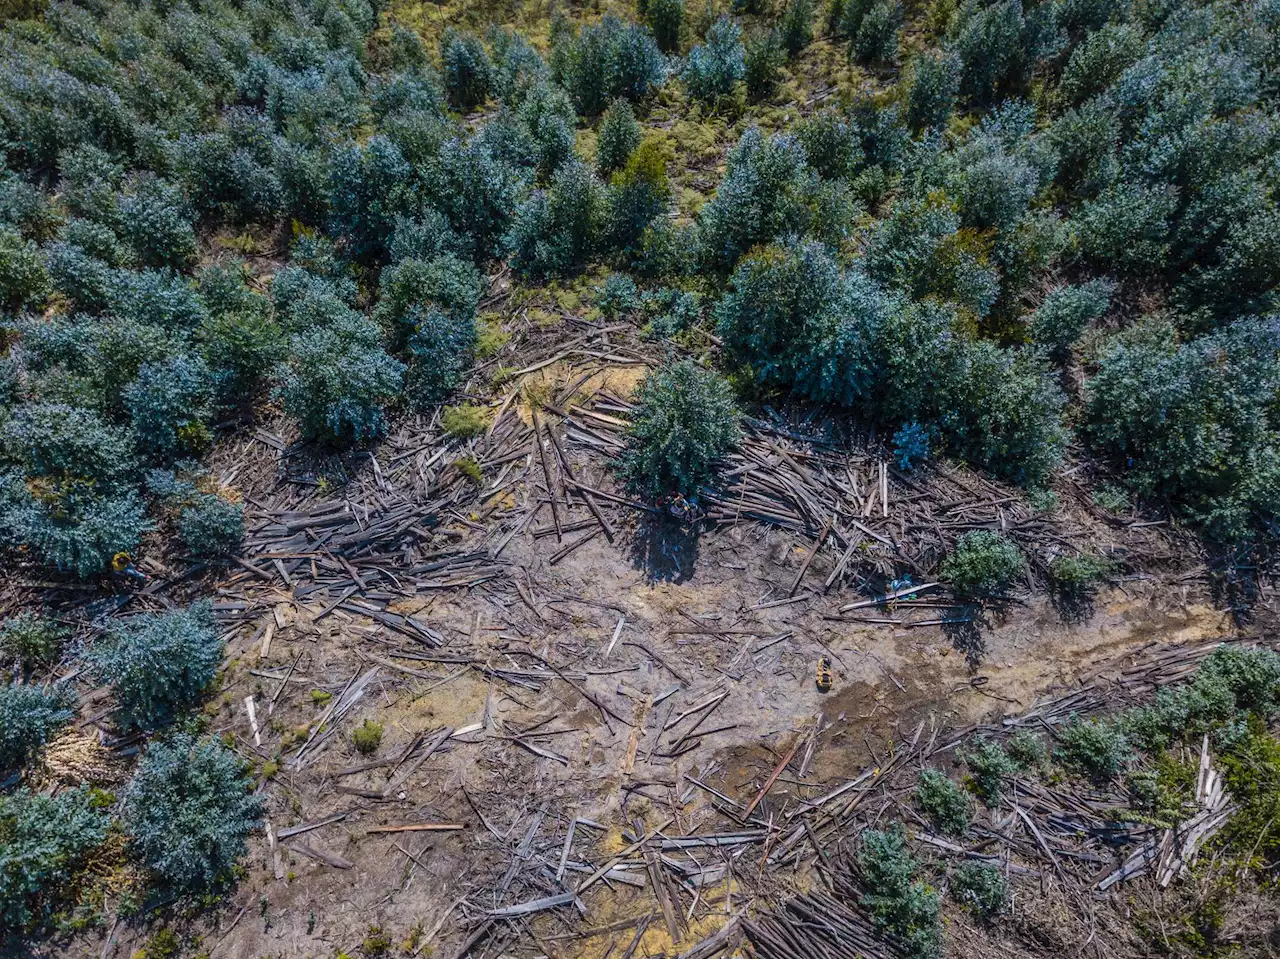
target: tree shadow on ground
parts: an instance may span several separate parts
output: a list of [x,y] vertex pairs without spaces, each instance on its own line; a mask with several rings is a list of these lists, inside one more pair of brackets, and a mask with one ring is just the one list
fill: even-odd
[[968,666],[971,672],[977,670],[987,652],[984,630],[990,629],[992,624],[986,606],[977,604],[963,604],[943,610],[941,617],[943,634],[956,650],[964,654]]
[[1093,590],[1083,589],[1050,588],[1048,595],[1051,604],[1063,622],[1069,625],[1078,625],[1090,619],[1095,611],[1095,594]]
[[630,554],[633,565],[644,572],[648,583],[666,582],[683,583],[692,577],[699,554],[701,523],[685,524],[665,514],[652,514],[642,520],[631,542]]

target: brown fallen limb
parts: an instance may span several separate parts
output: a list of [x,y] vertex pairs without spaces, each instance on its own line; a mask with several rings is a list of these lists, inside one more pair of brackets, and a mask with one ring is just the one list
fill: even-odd
[[602,529],[597,527],[592,529],[577,539],[567,544],[552,554],[548,561],[549,565],[554,565],[578,548],[596,537],[602,532]]
[[563,537],[562,526],[556,490],[542,437],[541,425],[536,407],[531,409],[534,429],[534,441],[538,451],[540,461],[546,482],[553,520],[556,531],[557,541],[562,541]]
[[564,893],[553,896],[526,902],[520,904],[489,911],[488,915],[495,918],[508,918],[527,915],[573,903],[576,897],[576,893]]
[[372,827],[365,831],[367,835],[386,833],[394,833],[428,831],[436,832],[465,830],[465,824],[459,823],[418,823],[400,825]]
[[548,434],[557,452],[562,469],[568,482],[574,486],[585,501],[588,508],[603,528],[606,538],[612,543],[615,537],[614,529],[597,504],[593,495],[590,491],[582,488],[579,484],[567,457],[554,430],[548,428]]
[[832,521],[828,520],[815,541],[811,550],[793,580],[787,593],[788,597],[794,596],[803,577],[832,529]]
[[289,845],[290,849],[314,860],[339,869],[351,869],[354,864],[350,861],[338,855],[314,848],[298,841]]
[[798,737],[795,742],[749,805],[743,814],[744,818],[748,818],[757,806],[764,798],[796,753],[804,737]]

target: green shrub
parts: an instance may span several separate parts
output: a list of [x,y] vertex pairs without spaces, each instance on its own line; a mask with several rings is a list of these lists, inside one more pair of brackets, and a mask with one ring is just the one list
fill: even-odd
[[962,67],[959,58],[953,53],[946,51],[929,51],[921,54],[912,61],[906,92],[905,121],[912,130],[919,131],[929,128],[944,128],[954,110],[959,90]]
[[425,311],[443,312],[464,323],[473,321],[482,286],[478,271],[472,264],[449,255],[428,262],[415,259],[405,259],[383,269],[379,283],[380,298],[373,314],[375,320],[396,331],[402,339],[415,329]]
[[124,320],[147,325],[178,334],[198,328],[208,313],[193,286],[182,276],[165,270],[123,271],[118,271],[111,286],[109,299],[111,311]]
[[379,328],[356,314],[327,327],[317,328],[291,338],[290,358],[281,376],[280,392],[287,412],[298,420],[304,435],[338,446],[363,444],[383,436],[388,428],[383,407],[400,393],[405,366],[383,350]]
[[962,90],[974,103],[983,104],[994,102],[999,95],[1010,91],[1021,81],[1026,62],[1026,25],[1022,3],[1018,0],[1004,0],[990,5],[974,0],[966,0],[960,7],[948,33],[949,46],[957,53],[962,63]]
[[745,56],[741,29],[731,18],[721,16],[708,32],[705,43],[695,46],[688,55],[681,78],[690,96],[698,100],[713,101],[731,94],[737,83],[745,78]]
[[179,538],[189,553],[197,557],[214,557],[234,552],[239,546],[244,534],[244,508],[242,504],[231,502],[218,495],[202,493],[180,508],[176,524]]
[[989,921],[1007,910],[1009,901],[1008,883],[998,869],[990,864],[973,861],[967,861],[956,867],[950,875],[950,892],[955,900],[982,920]]
[[624,165],[641,141],[641,128],[628,101],[621,99],[614,101],[605,112],[598,129],[596,163],[600,176],[607,177]]
[[727,170],[713,197],[701,210],[697,221],[702,260],[714,269],[727,271],[752,247],[791,233],[804,234],[812,218],[811,202],[815,188],[815,177],[796,138],[789,135],[766,136],[754,125],[745,132],[727,157]]
[[711,480],[716,462],[733,448],[739,439],[738,415],[728,383],[716,373],[698,368],[692,361],[684,360],[650,372],[638,389],[630,427],[627,432],[627,447],[619,462],[619,471],[630,487],[643,495],[655,497],[676,493],[694,496],[700,487]]
[[30,610],[21,610],[6,619],[0,629],[0,656],[11,662],[16,660],[24,671],[54,663],[61,653],[62,647],[70,632],[55,620]]
[[892,935],[898,940],[904,953],[912,959],[930,959],[939,955],[941,950],[941,932],[940,921],[941,899],[937,891],[916,877],[917,863],[907,850],[902,826],[896,823],[887,830],[864,830],[856,857],[860,881],[865,891],[861,904],[871,913],[878,931]]
[[952,551],[943,562],[940,575],[950,583],[957,594],[963,596],[997,593],[1010,588],[1024,572],[1025,562],[1017,545],[1001,534],[983,529],[963,534]]
[[652,31],[658,47],[663,53],[670,54],[679,52],[685,13],[684,0],[647,0],[644,13],[645,20]]
[[520,209],[511,233],[512,263],[520,272],[535,278],[568,273],[584,265],[599,249],[606,215],[606,193],[593,172],[581,161],[573,160],[566,163],[556,172],[548,189],[534,194]]
[[120,199],[116,221],[121,238],[131,247],[138,261],[145,267],[182,269],[195,261],[198,247],[193,224],[194,218],[179,187],[154,177],[145,177],[137,184],[134,192]]
[[97,313],[106,307],[116,279],[116,272],[109,264],[73,244],[62,242],[53,242],[46,249],[46,265],[53,288],[64,295],[75,309]]
[[460,110],[469,111],[483,103],[488,95],[491,82],[492,65],[481,41],[472,34],[447,28],[441,42],[441,58],[445,89],[451,104]]
[[1144,748],[1156,751],[1182,740],[1194,743],[1208,733],[1219,746],[1231,743],[1246,727],[1250,716],[1267,723],[1280,709],[1280,655],[1265,649],[1219,647],[1200,664],[1190,681],[1159,690],[1152,704],[1129,711],[1125,717],[1125,728],[1131,738]]
[[24,763],[49,740],[56,731],[75,716],[76,695],[68,686],[41,687],[32,685],[9,684],[0,688],[0,770],[9,770]]
[[206,449],[213,438],[207,422],[213,412],[213,385],[208,368],[199,357],[176,356],[159,363],[144,363],[139,370],[137,378],[124,389],[124,400],[139,452],[150,462],[170,463],[177,459],[197,455]]
[[998,805],[1002,790],[1004,778],[1018,772],[1019,766],[998,743],[985,739],[980,739],[972,747],[961,752],[959,756],[969,769],[973,791],[986,806],[994,808]]
[[41,303],[50,291],[50,283],[40,251],[34,243],[22,237],[19,233],[4,226],[0,226],[0,309],[15,311]]
[[1029,319],[1028,324],[1032,341],[1043,346],[1056,356],[1063,356],[1093,322],[1107,312],[1115,285],[1107,280],[1092,280],[1084,283],[1060,287],[1050,292]]
[[1105,782],[1115,777],[1121,770],[1131,755],[1129,741],[1120,725],[1111,721],[1100,719],[1083,720],[1073,716],[1070,722],[1056,730],[1057,745],[1053,757],[1070,770],[1086,776],[1098,782]]
[[87,786],[48,796],[22,789],[14,793],[0,796],[0,928],[15,932],[38,930],[51,916],[59,903],[58,897],[93,850],[102,844],[107,837],[108,819],[96,805]]
[[381,744],[383,736],[383,724],[366,719],[352,732],[351,737],[352,744],[359,753],[366,756],[374,754]]
[[613,319],[640,306],[640,297],[635,282],[624,273],[610,273],[599,287],[595,288],[597,306],[606,318]]
[[657,139],[649,139],[642,142],[631,155],[622,169],[614,175],[607,193],[603,243],[626,254],[635,252],[642,244],[646,231],[666,215],[671,199],[671,189],[666,170],[666,160],[662,144]]
[[777,30],[756,31],[746,39],[744,50],[744,76],[748,98],[754,104],[770,96],[778,86],[783,59],[783,51]]
[[1077,556],[1063,556],[1055,558],[1049,565],[1048,571],[1051,582],[1055,590],[1067,596],[1084,596],[1094,591],[1105,578],[1112,567],[1111,563],[1102,558],[1088,554]]
[[149,729],[157,728],[171,721],[179,711],[193,703],[210,684],[221,661],[223,646],[216,629],[211,603],[205,601],[186,608],[164,613],[144,613],[126,620],[112,629],[88,651],[88,659],[97,675],[112,686],[121,719],[128,726]]
[[9,458],[21,467],[28,477],[41,477],[62,483],[77,479],[102,487],[115,488],[127,482],[135,466],[132,437],[127,431],[106,423],[99,414],[87,409],[54,403],[21,406],[0,429],[0,439]]
[[1076,219],[1081,251],[1087,259],[1104,269],[1134,274],[1159,273],[1169,257],[1170,222],[1177,209],[1177,194],[1172,186],[1164,184],[1147,185],[1123,181],[1105,190],[1095,199],[1085,204]]
[[143,533],[150,528],[141,499],[131,490],[115,493],[98,489],[90,482],[77,480],[53,485],[33,481],[29,486],[12,474],[0,475],[0,527],[6,531],[12,544],[26,547],[34,558],[46,565],[80,577],[90,577],[107,571],[116,552],[135,552]]
[[1096,374],[1086,382],[1087,430],[1095,448],[1119,466],[1124,484],[1141,496],[1162,498],[1219,543],[1245,542],[1280,513],[1280,425],[1275,418],[1275,397],[1280,394],[1280,317],[1238,321],[1221,332],[1179,345],[1171,329],[1161,324],[1138,326],[1104,347]]
[[896,61],[903,14],[901,5],[891,0],[878,0],[870,6],[861,21],[852,42],[852,53],[857,60],[868,63],[890,63]]
[[478,333],[473,316],[447,313],[438,309],[413,306],[403,320],[413,327],[407,345],[409,361],[406,373],[406,392],[412,404],[423,408],[439,402],[462,382],[476,352]]
[[217,397],[226,406],[237,406],[248,402],[257,386],[283,358],[284,342],[279,326],[264,314],[256,311],[214,313],[204,322],[196,335],[201,355],[209,370]]
[[643,26],[624,23],[612,14],[606,14],[598,23],[589,25],[577,33],[553,24],[551,66],[553,79],[561,83],[572,98],[579,113],[586,116],[595,116],[614,100],[621,97],[636,103],[648,99],[662,84],[666,75],[666,62],[651,32]]
[[971,819],[971,802],[964,792],[941,771],[930,768],[922,771],[915,793],[915,803],[939,832],[950,835],[962,835],[968,831]]
[[779,18],[777,30],[782,49],[786,51],[788,57],[794,57],[813,41],[813,0],[788,0]]
[[460,439],[467,439],[478,436],[488,428],[489,422],[488,412],[484,407],[470,404],[462,404],[444,409],[441,415],[441,425],[447,435]]
[[1017,765],[1020,770],[1032,770],[1041,767],[1047,760],[1047,750],[1043,739],[1038,735],[1027,730],[1019,730],[1007,741],[1005,748],[1008,755]]
[[241,759],[215,740],[200,741],[184,733],[150,745],[124,795],[124,820],[143,863],[180,894],[204,891],[223,882],[245,850],[245,841],[261,817],[262,801],[250,793],[251,783]]
[[486,35],[491,49],[492,65],[490,91],[497,99],[510,103],[518,102],[523,92],[549,77],[548,68],[542,57],[523,35],[513,30],[492,26]]

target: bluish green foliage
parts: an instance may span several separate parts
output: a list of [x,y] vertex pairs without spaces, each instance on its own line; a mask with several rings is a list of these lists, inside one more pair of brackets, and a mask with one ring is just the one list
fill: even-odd
[[1003,788],[1004,779],[1016,773],[1020,767],[1006,752],[1000,744],[982,737],[956,755],[967,764],[970,774],[970,784],[975,794],[990,808],[997,808]]
[[50,280],[38,247],[32,242],[24,238],[16,231],[0,225],[0,308],[15,311],[41,303],[50,291]]
[[213,385],[209,370],[202,359],[179,355],[160,363],[145,363],[140,367],[137,378],[124,390],[124,401],[139,453],[148,461],[164,463],[203,452],[211,440],[208,421],[213,409]]
[[922,53],[912,61],[906,93],[905,121],[915,131],[944,127],[952,115],[959,92],[962,69],[960,58],[951,51],[940,50]]
[[546,191],[537,191],[521,208],[512,229],[510,240],[513,265],[525,275],[541,277],[568,273],[584,265],[599,249],[605,224],[606,196],[604,188],[589,167],[580,161],[572,160],[558,169]]
[[46,565],[80,577],[98,575],[109,569],[112,557],[118,552],[135,550],[144,531],[149,528],[141,499],[131,490],[116,492],[96,488],[92,483],[76,480],[66,482],[34,480],[25,483],[19,473],[0,474],[0,527],[11,545],[25,547],[33,558]]
[[1203,735],[1210,734],[1220,748],[1240,738],[1247,728],[1250,716],[1268,723],[1280,709],[1280,656],[1268,649],[1222,646],[1204,659],[1189,682],[1160,689],[1151,705],[1135,709],[1126,714],[1124,725],[1131,738],[1145,749],[1158,752],[1179,741],[1198,743]]
[[196,496],[180,507],[176,523],[179,538],[189,553],[197,557],[216,557],[232,552],[239,546],[244,534],[244,506],[214,494],[204,493]]
[[856,122],[847,114],[837,110],[828,109],[816,112],[798,123],[796,130],[808,163],[820,176],[830,179],[851,177],[864,165],[866,158],[862,147],[860,131]]
[[674,54],[679,52],[685,15],[684,0],[648,0],[644,14],[645,20],[652,31],[658,47],[664,54]]
[[1055,730],[1057,745],[1054,751],[1054,758],[1069,769],[1099,782],[1104,782],[1118,775],[1131,756],[1131,745],[1120,723],[1102,719],[1081,719],[1073,715],[1069,722]]
[[953,302],[981,317],[989,312],[999,292],[999,275],[992,264],[984,239],[975,233],[962,229],[960,214],[955,204],[944,196],[933,194],[920,199],[904,198],[895,203],[886,218],[879,223],[872,235],[866,258],[867,268],[871,275],[900,288],[917,298],[936,297]]
[[899,468],[908,472],[929,459],[932,431],[928,428],[914,421],[901,426],[893,435],[893,443],[894,457]]
[[748,99],[754,103],[764,100],[775,91],[780,80],[781,67],[784,61],[784,55],[777,30],[761,30],[748,36],[744,48],[744,76]]
[[615,174],[606,195],[604,241],[607,246],[627,254],[634,254],[642,244],[646,231],[665,216],[671,199],[671,189],[666,172],[666,161],[661,144],[656,140],[647,140],[634,150],[622,169]]
[[791,233],[803,233],[812,219],[811,206],[816,178],[797,139],[789,135],[765,136],[757,127],[750,127],[728,155],[726,173],[713,197],[700,211],[698,226],[703,258],[709,266],[726,272],[751,247]]
[[922,771],[915,793],[915,803],[937,829],[944,834],[960,836],[968,832],[972,814],[971,801],[964,791],[942,772],[936,769],[929,768]]
[[619,97],[635,102],[643,101],[655,93],[665,80],[666,62],[651,32],[638,24],[625,24],[610,13],[597,23],[585,27],[577,34],[569,30],[553,31],[552,77],[570,93],[580,114],[594,116]]
[[207,311],[195,290],[184,277],[167,271],[148,270],[138,271],[121,270],[116,273],[109,297],[111,311],[121,319],[173,332],[193,330],[204,321]]
[[214,739],[197,740],[185,733],[150,744],[124,794],[124,817],[135,849],[145,864],[169,887],[180,893],[199,893],[229,879],[229,871],[244,854],[248,835],[256,829],[262,813],[262,800],[250,792],[251,784],[241,759]]
[[412,329],[407,341],[408,363],[405,391],[411,402],[422,407],[442,401],[461,382],[470,365],[475,351],[477,336],[474,312],[448,312],[435,306],[414,303],[401,320]]
[[526,90],[519,107],[519,119],[528,132],[534,148],[535,167],[539,178],[545,182],[574,153],[576,114],[568,95],[559,87],[544,81]]
[[335,445],[359,445],[378,439],[388,430],[384,407],[400,393],[405,366],[384,351],[380,328],[357,314],[347,313],[322,326],[314,327],[291,337],[290,360],[282,372],[280,390],[286,411],[297,419],[304,435]]
[[75,309],[97,313],[106,307],[116,275],[109,264],[71,243],[54,242],[46,249],[48,274],[53,288],[67,297]]
[[8,684],[0,687],[0,769],[10,770],[24,763],[75,715],[76,696],[72,688],[62,685],[47,687],[31,685]]
[[488,96],[491,82],[492,65],[481,41],[469,33],[448,28],[443,35],[440,52],[445,89],[452,105],[463,111],[469,111],[483,103]]
[[1052,588],[1062,597],[1079,600],[1086,598],[1096,591],[1112,569],[1113,564],[1102,558],[1089,554],[1083,554],[1078,556],[1060,556],[1051,561],[1048,570]]
[[30,404],[19,408],[0,430],[6,456],[21,467],[27,476],[45,479],[55,484],[78,481],[108,488],[118,487],[126,483],[135,466],[133,454],[133,437],[125,430],[109,424],[93,411],[60,404]]
[[957,866],[949,876],[951,897],[981,919],[989,921],[1007,910],[1010,896],[1007,882],[997,867],[992,864],[974,861],[966,861]]
[[362,147],[350,146],[335,152],[330,165],[330,185],[331,209],[328,225],[329,232],[336,237],[342,237],[349,245],[351,257],[376,261],[383,256],[397,216],[408,211],[412,204],[412,168],[397,145],[387,137],[377,134]]
[[641,129],[630,103],[624,99],[614,100],[604,114],[598,129],[596,161],[597,170],[602,177],[607,177],[624,165],[641,141]]
[[143,613],[120,622],[99,639],[87,652],[88,659],[98,677],[111,685],[121,721],[130,728],[155,729],[167,724],[182,710],[194,703],[212,681],[222,658],[223,645],[218,635],[211,604],[205,600],[188,608],[164,613]]
[[959,538],[953,551],[947,556],[942,565],[941,574],[959,595],[975,595],[997,593],[1008,589],[1022,576],[1025,566],[1024,558],[1015,543],[1000,533],[984,530],[978,530],[965,533]]
[[897,60],[899,36],[903,19],[902,7],[892,0],[876,0],[862,18],[852,42],[852,53],[857,60],[868,63],[888,63]]
[[408,259],[429,261],[448,254],[461,255],[465,248],[465,243],[453,230],[447,217],[437,210],[427,209],[420,215],[413,217],[402,216],[397,218],[388,249],[392,263]]
[[668,288],[662,288],[646,292],[643,296],[643,303],[646,311],[651,317],[645,329],[646,335],[656,338],[672,338],[689,330],[700,322],[702,316],[701,299],[696,293]]
[[50,918],[59,900],[59,894],[91,852],[106,839],[109,822],[86,786],[49,796],[22,789],[7,795],[0,795],[0,928],[16,932],[35,931]]
[[1105,190],[1096,199],[1085,204],[1079,215],[1079,233],[1082,252],[1100,267],[1124,272],[1139,273],[1159,270],[1169,255],[1170,220],[1177,207],[1177,195],[1169,186],[1159,185],[1150,186],[1124,182]]
[[196,256],[197,245],[193,222],[194,218],[179,188],[158,178],[144,178],[119,200],[116,225],[121,237],[130,247],[141,265],[156,268],[181,268],[190,264]]
[[911,959],[930,959],[941,953],[941,898],[937,891],[917,877],[917,862],[907,849],[902,825],[894,823],[888,830],[866,830],[862,833],[856,861],[860,881],[865,891],[860,903],[872,914],[877,930],[893,935]]
[[8,617],[0,627],[0,663],[18,663],[21,670],[26,671],[55,662],[70,631],[51,618],[26,608]]
[[490,91],[495,98],[508,103],[518,103],[526,90],[549,77],[549,70],[541,56],[523,35],[511,30],[495,27],[488,32],[487,37],[492,53],[492,63]]
[[1241,320],[1221,332],[1180,345],[1166,324],[1149,324],[1117,338],[1102,351],[1097,373],[1086,382],[1088,433],[1096,449],[1117,464],[1122,481],[1139,496],[1166,499],[1210,535],[1225,543],[1246,540],[1262,525],[1280,515],[1280,429],[1275,398],[1280,394],[1280,318]]
[[225,114],[220,129],[210,133],[184,136],[178,141],[176,167],[185,192],[196,212],[213,222],[224,221],[240,224],[269,221],[281,211],[284,198],[280,180],[274,168],[275,138],[271,123],[265,115],[245,108],[234,108]]
[[636,403],[626,437],[626,449],[618,463],[619,473],[635,492],[652,497],[674,494],[693,495],[713,478],[716,463],[737,444],[740,434],[737,411],[729,384],[715,372],[699,368],[691,360],[684,360],[650,372],[637,390]]
[[1027,321],[1032,341],[1043,346],[1057,356],[1064,355],[1094,321],[1107,312],[1115,284],[1101,279],[1060,287],[1050,292]]
[[465,324],[473,321],[481,290],[481,279],[475,268],[468,262],[446,255],[430,261],[411,259],[402,260],[384,269],[380,279],[380,298],[373,315],[374,319],[397,332],[397,341],[401,342],[422,318],[422,309],[434,310],[456,318]]
[[982,105],[994,102],[998,95],[1011,92],[1021,80],[1027,57],[1027,25],[1021,0],[1001,0],[997,3],[985,4],[977,0],[967,0],[960,7],[948,35],[948,44],[960,58],[962,66],[961,90],[973,101]]
[[742,42],[742,29],[729,17],[721,17],[709,30],[704,43],[696,46],[690,51],[680,78],[693,98],[705,101],[712,101],[729,95],[745,76],[745,53]]
[[1059,99],[1066,105],[1079,106],[1117,81],[1127,69],[1143,55],[1145,44],[1141,29],[1134,23],[1107,24],[1086,37],[1072,51],[1063,69],[1057,92]]
[[284,344],[279,327],[264,312],[244,311],[216,313],[205,320],[197,334],[201,354],[208,369],[217,398],[224,406],[239,406],[252,399],[256,387],[283,357]]
[[778,21],[778,33],[780,45],[789,57],[794,57],[813,41],[813,0],[788,0]]
[[499,161],[479,137],[463,142],[454,138],[443,143],[427,176],[429,193],[436,208],[446,215],[454,232],[469,241],[469,248],[481,256],[500,252],[515,210],[523,181],[510,166]]
[[638,308],[641,301],[635,282],[624,273],[610,273],[600,287],[595,288],[597,306],[606,318],[613,319],[631,310]]

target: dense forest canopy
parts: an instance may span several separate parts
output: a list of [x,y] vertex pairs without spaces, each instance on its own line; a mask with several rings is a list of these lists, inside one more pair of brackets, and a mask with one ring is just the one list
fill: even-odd
[[[66,0],[14,5],[0,37],[0,532],[8,562],[73,579],[104,576],[160,537],[200,561],[219,562],[241,542],[244,508],[201,465],[220,438],[269,409],[282,409],[316,450],[373,447],[399,417],[453,403],[496,334],[479,313],[489,276],[508,267],[529,288],[592,276],[593,318],[631,318],[682,357],[640,388],[635,446],[617,470],[639,496],[697,492],[736,437],[738,411],[794,401],[874,433],[904,471],[938,456],[965,461],[1051,504],[1054,475],[1068,462],[1087,464],[1102,496],[1190,526],[1230,565],[1267,563],[1280,525],[1280,6],[1266,0],[981,0],[784,2],[641,0],[636,8],[556,10],[548,29],[528,36],[471,14],[425,39],[410,10],[358,0]],[[123,802],[152,829],[138,855],[176,889],[203,890],[226,878],[258,811],[233,762],[213,743],[181,734],[147,755]],[[127,728],[150,731],[173,723],[213,680],[223,650],[207,607],[131,619],[93,647],[87,668],[114,689]],[[41,872],[0,871],[0,924],[35,929],[53,906],[39,889],[106,834],[105,814],[88,790],[48,797],[22,792],[0,799],[0,831],[36,837]],[[19,764],[74,714],[68,694],[18,684],[0,695],[0,767]],[[57,640],[54,623],[16,616],[4,626],[5,654],[35,664]],[[839,81],[797,102],[795,65],[818,37],[830,45]],[[692,139],[700,126],[732,133],[727,152]],[[172,793],[192,795],[196,809],[169,808]]]

